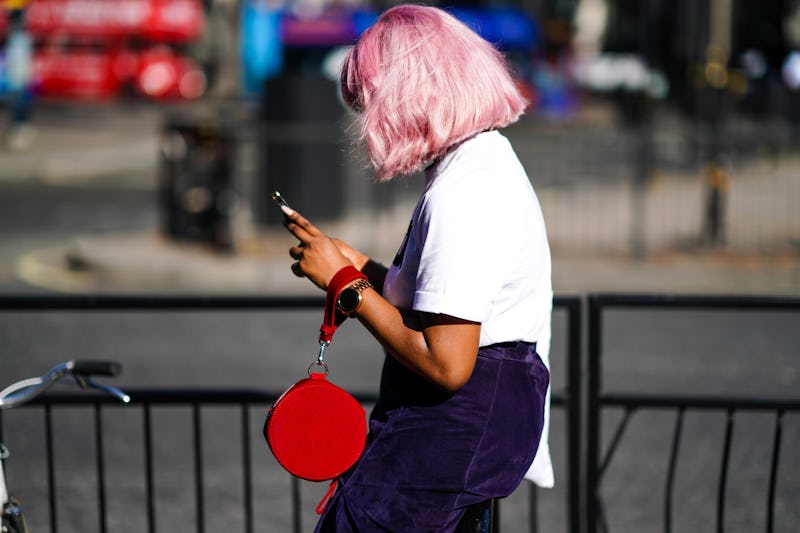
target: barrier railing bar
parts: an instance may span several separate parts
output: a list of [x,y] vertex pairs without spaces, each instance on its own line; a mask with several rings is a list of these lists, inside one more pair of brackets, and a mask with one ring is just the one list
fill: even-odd
[[[282,391],[193,387],[177,388],[156,388],[126,387],[122,386],[131,399],[130,404],[151,405],[182,405],[191,404],[201,398],[201,403],[211,405],[264,404],[265,408],[281,395]],[[120,401],[91,393],[75,392],[47,392],[28,403],[17,408],[39,405],[84,405],[89,402],[101,404],[105,406],[118,407]],[[378,397],[376,392],[360,391],[349,391],[361,404],[374,404]],[[559,406],[566,406],[569,401],[564,393],[553,392],[550,405]]]
[[556,394],[551,395],[551,405],[557,405],[563,403],[568,405],[567,429],[568,455],[567,465],[568,487],[568,516],[570,533],[581,533],[583,526],[581,519],[584,515],[582,511],[581,483],[582,467],[582,432],[583,416],[582,369],[581,358],[583,349],[582,342],[582,299],[578,297],[558,297],[554,297],[554,308],[566,308],[567,318],[567,373],[568,379],[566,395],[566,399],[556,398]]
[[598,494],[597,511],[597,518],[598,522],[597,526],[602,533],[607,533],[610,531],[607,520],[605,509],[603,502],[599,498]]
[[177,310],[194,311],[216,310],[305,309],[316,308],[323,309],[324,297],[304,297],[294,296],[290,297],[220,296],[123,296],[109,295],[105,296],[81,295],[58,296],[40,295],[14,295],[10,296],[0,296],[0,311],[82,311],[115,310],[125,311],[156,310],[173,311]]
[[800,298],[784,296],[726,295],[686,295],[664,294],[613,294],[595,293],[590,295],[590,299],[600,308],[657,308],[661,309],[680,308],[690,308],[716,310],[729,310],[734,311],[754,309],[789,310],[797,310],[800,305]]
[[[122,387],[130,395],[130,405],[185,405],[195,403],[199,397],[204,405],[264,404],[265,408],[279,397],[282,391],[212,388],[156,388]],[[115,399],[84,392],[47,392],[28,403],[17,408],[40,405],[84,405],[90,402],[107,406],[125,408]],[[358,391],[348,392],[363,404],[374,404],[378,397],[376,392]],[[564,406],[568,403],[568,398],[555,391],[551,398],[551,405]]]
[[302,533],[301,498],[300,483],[298,477],[291,476],[291,484],[292,500],[293,504],[292,509],[292,515],[293,533]]
[[777,410],[800,411],[800,398],[775,399],[755,397],[741,397],[690,395],[660,395],[607,393],[602,395],[598,398],[605,407],[616,407],[652,409],[672,409],[679,408],[701,410],[727,410],[772,411]]
[[107,529],[107,516],[106,485],[104,459],[104,449],[103,426],[101,408],[101,404],[95,403],[94,408],[95,457],[98,506],[99,531],[106,533]]
[[145,477],[145,484],[148,533],[155,533],[155,505],[154,482],[154,469],[153,454],[152,431],[151,405],[146,403],[143,406],[143,425],[144,447]]
[[[253,404],[262,404],[267,408],[283,391],[257,390],[252,389],[198,388],[191,387],[181,388],[156,388],[126,387],[121,386],[130,397],[130,405],[190,405],[201,401],[205,405],[236,405],[244,403]],[[47,392],[28,403],[19,407],[24,409],[29,406],[42,405],[84,405],[90,402],[95,402],[117,408],[126,409],[116,399],[89,392],[59,392],[55,393]],[[349,392],[362,403],[375,403],[377,399],[377,392]]]
[[[566,390],[560,393],[551,390],[551,406],[567,407],[567,486],[568,532],[573,533],[582,533],[582,510],[580,483],[582,472],[581,468],[582,450],[582,389],[581,360],[582,348],[581,337],[582,331],[581,324],[582,298],[577,296],[555,296],[553,303],[554,309],[562,308],[567,315],[566,354],[567,379]],[[530,483],[529,492],[529,533],[538,533],[538,489],[534,483]],[[497,507],[497,514],[499,514],[500,501],[494,500],[493,504]]]
[[192,417],[194,456],[195,490],[196,520],[197,529],[198,533],[205,533],[204,508],[204,493],[203,484],[204,480],[202,444],[202,435],[200,411],[199,403],[194,402],[192,406]]
[[251,436],[250,431],[249,405],[245,403],[241,403],[242,447],[243,475],[243,488],[244,514],[245,522],[244,527],[245,533],[253,533],[254,522],[253,515],[252,465],[250,443]]
[[664,529],[665,533],[671,533],[672,519],[672,499],[675,473],[682,432],[682,427],[684,418],[685,408],[679,408],[676,420],[670,452],[665,490],[664,521]]
[[[613,456],[630,419],[635,409],[626,408],[622,419],[618,424],[611,442],[602,462],[597,471],[598,488],[607,467]],[[597,511],[601,519],[602,531],[608,531],[608,527],[605,521],[604,503],[600,495],[598,489],[596,499]]]
[[717,529],[718,533],[724,532],[727,477],[729,464],[731,443],[734,426],[734,412],[732,408],[727,411],[725,435],[720,471],[720,476],[718,488],[717,511]]
[[634,411],[632,408],[626,408],[622,419],[618,424],[608,449],[599,468],[598,476],[598,480],[602,479],[607,467],[611,460],[616,450],[629,421]]
[[774,526],[774,506],[777,477],[782,431],[782,422],[784,411],[780,409],[777,414],[773,442],[773,448],[768,492],[767,511],[767,516],[766,533],[772,533]]
[[598,524],[599,502],[599,477],[598,466],[600,462],[600,410],[599,401],[601,386],[601,366],[600,362],[603,330],[603,315],[602,311],[605,300],[597,295],[589,295],[588,302],[587,370],[586,386],[587,396],[586,444],[587,448],[586,481],[587,492],[586,501],[586,532],[592,533],[596,531]]
[[531,516],[529,528],[529,533],[538,533],[539,530],[537,517],[538,503],[538,487],[533,483],[529,483],[528,506],[531,513]]
[[46,459],[48,478],[48,500],[50,516],[50,527],[51,533],[57,533],[58,530],[57,523],[56,487],[53,440],[52,419],[52,409],[50,405],[45,405],[44,411],[45,423]]

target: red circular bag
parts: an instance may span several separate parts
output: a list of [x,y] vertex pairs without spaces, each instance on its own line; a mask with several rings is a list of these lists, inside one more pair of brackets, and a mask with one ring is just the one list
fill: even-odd
[[[312,481],[336,479],[356,462],[363,451],[366,441],[366,412],[353,396],[327,380],[327,365],[323,359],[324,350],[330,345],[335,330],[347,317],[337,311],[335,301],[341,289],[351,282],[360,279],[367,279],[365,275],[352,266],[346,266],[338,271],[329,282],[319,339],[320,351],[316,361],[309,368],[309,377],[300,380],[281,395],[271,408],[264,426],[263,433],[274,456],[285,469],[296,477]],[[323,367],[324,373],[310,371],[316,366]]]
[[311,481],[321,481],[337,478],[355,463],[364,449],[367,431],[365,410],[356,399],[343,389],[328,381],[325,373],[310,373],[308,378],[302,379],[282,394],[270,409],[264,428],[264,435],[271,450],[278,462],[294,476]]

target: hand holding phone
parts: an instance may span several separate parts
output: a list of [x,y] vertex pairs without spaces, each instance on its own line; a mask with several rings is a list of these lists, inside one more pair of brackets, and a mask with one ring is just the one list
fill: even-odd
[[271,196],[273,203],[280,208],[286,217],[284,224],[289,231],[300,240],[300,244],[290,249],[290,256],[297,261],[292,265],[292,270],[298,277],[306,277],[319,286],[324,288],[332,275],[340,268],[349,262],[361,269],[369,261],[369,257],[338,239],[331,238],[290,207],[279,191],[275,190]]
[[274,190],[271,196],[273,203],[277,206],[281,208],[286,207],[284,208],[292,209],[289,205],[278,190]]

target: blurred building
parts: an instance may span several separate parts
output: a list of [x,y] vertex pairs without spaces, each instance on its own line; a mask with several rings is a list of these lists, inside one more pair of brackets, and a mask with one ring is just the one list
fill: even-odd
[[[193,100],[202,96],[206,89],[206,79],[203,71],[187,53],[186,48],[205,32],[206,14],[200,0],[119,0],[112,2],[100,0],[30,0],[24,8],[24,25],[34,42],[33,71],[31,90],[36,98],[73,99],[84,101],[107,100],[129,95],[156,100],[163,99]],[[0,8],[0,42],[5,42],[9,30],[5,8]],[[0,67],[0,81],[5,77]]]
[[798,1],[794,0],[777,0],[769,2],[753,2],[745,0],[607,0],[607,26],[601,51],[606,54],[630,54],[640,59],[647,68],[663,73],[668,84],[667,97],[679,108],[694,115],[703,114],[702,103],[697,97],[699,91],[709,87],[729,92],[735,101],[735,110],[759,115],[787,112],[793,89],[784,82],[782,71],[787,60],[800,44],[797,34]]

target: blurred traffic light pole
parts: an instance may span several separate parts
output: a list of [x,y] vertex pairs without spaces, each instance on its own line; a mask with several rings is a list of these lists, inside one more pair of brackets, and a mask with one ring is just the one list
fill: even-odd
[[731,89],[735,83],[734,75],[728,67],[731,50],[731,35],[733,20],[733,0],[710,0],[708,42],[705,51],[700,83],[701,113],[708,119],[708,128],[706,132],[707,160],[705,167],[705,182],[706,196],[702,239],[705,244],[715,246],[724,243],[725,237],[724,218],[727,193],[730,180],[728,171],[729,159],[726,148],[724,123],[730,110]]

